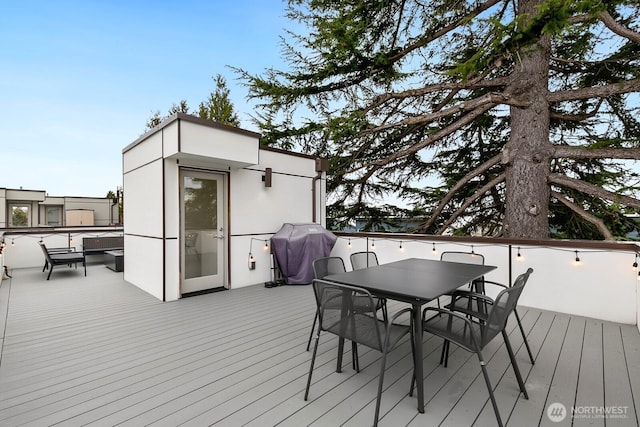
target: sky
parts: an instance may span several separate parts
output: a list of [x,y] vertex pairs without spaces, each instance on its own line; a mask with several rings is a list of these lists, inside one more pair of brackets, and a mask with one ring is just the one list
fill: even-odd
[[145,132],[145,124],[156,110],[165,116],[171,105],[185,99],[192,110],[216,88],[212,77],[220,73],[226,78],[231,100],[245,129],[257,130],[251,119],[253,104],[247,100],[247,90],[228,66],[238,67],[259,75],[269,67],[283,68],[280,39],[293,25],[285,16],[286,0],[184,0],[180,1],[112,0],[0,0],[0,188],[43,190],[51,196],[75,196],[102,197],[122,184],[122,150]]

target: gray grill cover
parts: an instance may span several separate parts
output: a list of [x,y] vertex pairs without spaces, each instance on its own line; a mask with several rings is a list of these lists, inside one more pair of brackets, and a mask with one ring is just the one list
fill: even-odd
[[308,284],[312,282],[313,278],[312,262],[317,258],[329,256],[332,249],[337,239],[335,235],[317,223],[305,223],[297,224],[285,223],[279,231],[272,236],[271,241],[272,251],[276,262],[287,284]]

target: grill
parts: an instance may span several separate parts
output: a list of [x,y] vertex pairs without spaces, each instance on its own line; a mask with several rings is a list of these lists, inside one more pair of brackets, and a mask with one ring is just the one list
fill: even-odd
[[313,279],[312,261],[317,258],[329,256],[338,237],[317,223],[305,223],[297,224],[285,223],[281,228],[271,239],[271,246],[275,264],[286,284],[310,284]]

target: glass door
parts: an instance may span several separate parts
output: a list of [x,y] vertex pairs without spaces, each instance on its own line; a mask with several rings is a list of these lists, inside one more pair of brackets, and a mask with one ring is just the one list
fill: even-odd
[[225,198],[225,182],[226,176],[222,174],[194,171],[182,169],[181,174],[181,293],[185,294],[225,286],[225,260],[226,236],[224,212]]

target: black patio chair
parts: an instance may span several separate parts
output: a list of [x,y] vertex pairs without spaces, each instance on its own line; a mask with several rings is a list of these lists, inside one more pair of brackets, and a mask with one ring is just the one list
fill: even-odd
[[[529,268],[526,272],[517,277],[512,287],[505,287],[494,300],[482,294],[463,291],[454,292],[454,298],[450,309],[426,308],[423,312],[423,331],[442,337],[447,342],[453,342],[464,349],[477,354],[499,427],[503,425],[487,371],[482,351],[488,343],[494,339],[498,334],[502,334],[505,344],[520,390],[527,400],[528,395],[512,348],[505,327],[509,316],[515,308],[524,287],[533,269]],[[483,302],[488,309],[486,317],[483,321],[473,316],[469,316],[465,313],[456,311],[456,297],[461,293]],[[416,376],[411,382],[410,395],[412,395]],[[432,311],[435,315],[427,319],[427,315]],[[466,308],[468,304],[465,300],[461,307]]]
[[[443,261],[458,262],[472,264],[484,264],[485,259],[483,255],[473,252],[455,252],[443,252],[440,259]],[[456,311],[464,312],[467,314],[476,316],[482,320],[486,320],[487,310],[486,306],[481,300],[477,300],[473,298],[467,298],[463,301],[466,302],[466,309],[461,299],[457,304]],[[470,291],[486,295],[486,285],[492,285],[505,288],[505,285],[494,281],[487,280],[482,277],[467,285]],[[531,363],[535,365],[535,359],[532,352],[518,312],[514,307],[514,315],[523,338],[526,349]],[[447,358],[449,347],[447,342],[442,350],[441,363],[447,364]],[[458,294],[458,298],[462,299],[462,294]],[[440,301],[438,298],[438,307],[440,307]],[[448,304],[445,308],[451,308]]]
[[[484,256],[473,252],[446,251],[441,253],[440,259],[441,261],[465,263],[470,264],[484,265]],[[460,288],[475,289],[475,292],[484,293],[484,290],[479,281],[475,281]],[[441,308],[440,300],[441,296],[437,300],[438,308]],[[450,297],[452,293],[444,294]]]
[[71,251],[63,252],[56,252],[50,253],[43,242],[38,242],[45,256],[45,264],[43,268],[43,272],[50,267],[48,275],[46,280],[49,280],[55,265],[67,265],[69,266],[74,265],[77,270],[77,263],[81,262],[84,268],[84,274],[86,277],[86,265],[85,254],[82,252]]
[[[319,319],[319,326],[317,331],[304,399],[308,399],[315,359],[319,343],[321,332],[325,331],[358,344],[364,345],[382,353],[379,375],[374,421],[373,426],[377,425],[379,414],[387,353],[394,349],[405,335],[409,335],[414,355],[413,340],[411,332],[413,325],[410,307],[403,309],[394,314],[392,318],[385,321],[377,318],[374,299],[366,289],[315,279],[313,285]],[[405,314],[409,315],[409,325],[394,324],[398,318]],[[362,304],[362,299],[367,299],[369,304]]]
[[[347,272],[342,257],[324,257],[314,260],[312,265],[314,273],[314,278],[319,279],[323,279],[329,275]],[[377,297],[373,297],[376,309],[382,309],[383,315],[383,320],[387,321],[386,301]],[[359,372],[359,361],[356,343],[352,343],[353,368]],[[317,309],[309,336],[306,350],[309,351],[314,332],[319,316]],[[356,299],[355,306],[366,311],[372,310],[368,305],[370,303],[369,299]]]
[[[350,259],[351,265],[353,270],[357,270],[379,265],[379,261],[375,252],[365,251],[361,252],[355,252],[350,255]],[[388,318],[387,305],[387,300],[384,298],[375,298],[375,296],[373,300],[377,302],[377,309],[381,310],[383,314],[383,318],[386,320]]]
[[[341,257],[322,257],[324,258],[319,258],[313,261],[312,265],[314,273],[314,278],[319,279],[323,279],[329,275],[347,272],[344,263]],[[357,345],[352,342],[352,364],[354,369],[359,372],[359,363],[357,349]],[[316,330],[316,325],[319,318],[319,313],[317,309],[309,336],[306,350],[309,351],[315,328]]]
[[377,256],[375,252],[365,251],[360,252],[355,252],[350,255],[350,260],[353,270],[357,270],[366,268],[371,266],[375,266],[379,265]]

